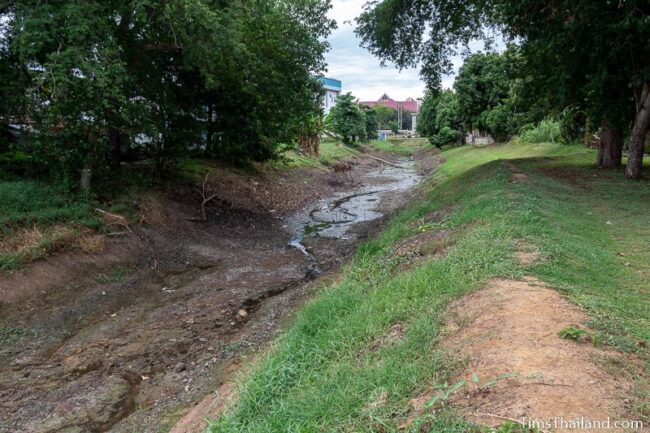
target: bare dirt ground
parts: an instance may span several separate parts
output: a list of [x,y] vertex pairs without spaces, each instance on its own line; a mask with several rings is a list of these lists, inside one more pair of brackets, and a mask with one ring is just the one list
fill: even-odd
[[[381,163],[363,156],[350,163],[351,170],[339,173],[320,169],[303,169],[256,175],[236,175],[224,169],[210,180],[224,193],[208,207],[208,222],[201,223],[190,221],[198,212],[198,197],[188,186],[167,190],[141,199],[142,223],[133,228],[133,235],[107,241],[104,254],[94,255],[68,251],[33,264],[18,274],[0,277],[0,326],[27,330],[22,338],[0,346],[0,432],[12,433],[153,432],[169,431],[182,432],[201,431],[205,426],[204,418],[222,405],[222,395],[230,393],[232,377],[241,356],[264,348],[303,299],[313,278],[307,261],[300,252],[287,246],[287,234],[282,227],[282,217],[322,197],[364,182],[367,173]],[[358,225],[356,239],[340,240],[316,239],[308,244],[324,272],[337,268],[358,242],[379,226],[382,220]],[[379,206],[387,213],[406,202],[409,192],[385,198]]]
[[[451,352],[469,360],[468,364],[457,380],[466,379],[468,384],[455,394],[452,402],[469,420],[490,426],[498,426],[508,419],[525,423],[531,420],[550,422],[550,427],[542,425],[541,430],[587,432],[608,431],[596,428],[570,428],[555,419],[573,420],[583,418],[590,421],[619,420],[633,420],[631,401],[634,384],[633,373],[618,371],[614,374],[611,369],[621,363],[623,355],[613,350],[595,347],[591,342],[559,338],[558,333],[566,327],[577,326],[584,330],[587,317],[584,312],[542,282],[531,277],[523,280],[494,280],[484,288],[456,302],[450,309],[443,346]],[[613,429],[617,431],[629,431],[624,429]]]

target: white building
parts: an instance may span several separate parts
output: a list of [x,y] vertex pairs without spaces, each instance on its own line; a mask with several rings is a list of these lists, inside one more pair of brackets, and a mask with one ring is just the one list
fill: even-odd
[[325,115],[329,114],[330,110],[335,104],[342,91],[342,83],[340,80],[329,78],[323,77],[319,78],[325,90],[325,94],[322,105],[323,109]]

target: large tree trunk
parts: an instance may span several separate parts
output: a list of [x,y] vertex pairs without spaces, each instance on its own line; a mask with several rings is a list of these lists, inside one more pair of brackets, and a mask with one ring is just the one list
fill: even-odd
[[647,132],[650,125],[650,83],[646,82],[644,85],[642,95],[639,101],[632,131],[630,139],[628,160],[625,172],[625,177],[629,179],[641,179],[642,173],[643,155],[645,147]]
[[623,133],[620,128],[612,127],[608,122],[604,121],[601,127],[600,142],[598,153],[598,159],[597,163],[599,168],[619,168],[622,164]]
[[91,145],[90,151],[86,158],[84,165],[81,170],[80,185],[81,190],[85,192],[90,190],[94,164],[96,159],[97,153],[97,140],[95,134],[92,132],[88,132],[88,141]]
[[204,156],[213,156],[214,154],[214,104],[209,103],[207,128],[207,134],[206,145],[204,151]]
[[312,156],[319,156],[320,135],[316,134],[317,135],[298,136],[298,143],[303,153]]
[[83,192],[90,190],[91,185],[92,173],[92,168],[91,166],[87,166],[82,169],[80,180],[80,187]]

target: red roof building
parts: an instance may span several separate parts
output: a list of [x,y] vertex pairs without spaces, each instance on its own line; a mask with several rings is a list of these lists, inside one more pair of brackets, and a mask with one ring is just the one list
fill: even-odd
[[390,98],[388,95],[384,94],[378,101],[360,101],[359,104],[371,107],[377,105],[383,105],[397,110],[400,106],[403,110],[407,110],[412,113],[419,113],[419,106],[418,101],[412,98],[408,98],[404,101],[396,101]]

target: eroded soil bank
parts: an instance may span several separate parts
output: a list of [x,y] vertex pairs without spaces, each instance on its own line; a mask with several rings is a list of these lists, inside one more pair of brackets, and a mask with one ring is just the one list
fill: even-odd
[[[34,264],[20,273],[0,278],[0,326],[24,330],[24,336],[0,346],[0,432],[166,432],[232,376],[242,355],[264,347],[314,286],[313,280],[339,266],[359,242],[381,224],[382,218],[408,201],[420,176],[431,169],[435,156],[424,151],[411,164],[385,154],[380,157],[405,166],[402,171],[363,154],[343,170],[304,169],[257,178],[237,177],[224,170],[219,181],[225,196],[209,205],[207,223],[189,221],[197,215],[197,199],[188,187],[166,191],[142,201],[143,224],[132,228],[134,234],[108,241],[104,253],[94,257],[75,252],[65,253]],[[355,221],[333,237],[319,231]],[[287,245],[298,234],[309,255]],[[367,196],[362,206],[357,202],[358,193]],[[350,211],[349,202],[362,207]],[[323,215],[329,209],[334,218]],[[197,425],[187,425],[188,432]],[[313,223],[320,218],[324,225]]]
[[556,291],[535,278],[527,277],[521,280],[493,279],[482,289],[455,302],[449,310],[444,346],[452,353],[465,357],[470,361],[457,380],[466,379],[468,384],[450,400],[466,418],[483,425],[495,427],[508,420],[558,432],[580,432],[627,431],[623,428],[590,428],[570,427],[567,421],[583,419],[598,422],[633,419],[631,401],[633,378],[621,372],[613,375],[611,366],[622,363],[624,355],[614,350],[559,337],[561,330],[577,324],[581,326],[588,321],[587,315]]

